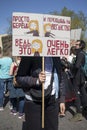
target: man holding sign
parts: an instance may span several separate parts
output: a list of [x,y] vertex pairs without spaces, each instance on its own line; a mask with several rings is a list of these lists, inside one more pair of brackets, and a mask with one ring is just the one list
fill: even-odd
[[[44,66],[44,73],[42,70],[42,58],[40,57],[23,57],[19,66],[19,69],[16,78],[18,84],[22,86],[22,87],[25,91],[25,99],[26,97],[25,106],[25,130],[33,130],[38,129],[36,130],[41,130],[42,118],[41,119],[42,105],[41,99],[42,87],[43,82],[44,84],[44,93],[46,89],[48,91],[49,91],[45,98],[44,99],[45,104],[44,105],[44,115],[45,119],[44,122],[44,126],[45,130],[58,130],[58,119],[59,105],[60,107],[60,113],[63,114],[64,114],[65,110],[65,103],[64,105],[65,99],[65,90],[63,77],[61,73],[61,65],[60,58],[58,57],[45,57]],[[51,85],[51,91],[48,90],[49,88],[50,90],[49,85]],[[44,95],[45,97],[45,92]],[[59,104],[58,102],[59,100]]]
[[60,109],[60,114],[64,115],[65,113],[65,89],[63,76],[61,66],[61,62],[59,57],[69,55],[70,31],[70,17],[59,16],[49,15],[40,14],[24,13],[13,13],[13,55],[18,55],[22,56],[21,62],[18,71],[16,78],[17,83],[24,89],[26,101],[25,102],[25,124],[24,122],[25,129],[23,130],[40,130],[44,127],[44,130],[58,130],[58,114]]

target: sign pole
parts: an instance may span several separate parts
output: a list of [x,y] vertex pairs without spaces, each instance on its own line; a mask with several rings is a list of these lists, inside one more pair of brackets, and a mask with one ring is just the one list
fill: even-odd
[[[44,83],[42,83],[42,128],[44,128]],[[42,57],[42,70],[44,73],[44,57]]]

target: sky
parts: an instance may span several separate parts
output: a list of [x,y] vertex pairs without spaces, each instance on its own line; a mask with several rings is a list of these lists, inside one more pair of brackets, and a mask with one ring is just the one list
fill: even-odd
[[14,12],[18,12],[33,13],[48,14],[50,13],[48,12],[55,12],[53,11],[61,12],[61,11],[65,6],[68,9],[73,11],[77,13],[80,11],[82,11],[85,15],[86,17],[87,15],[87,0],[0,0],[0,34],[5,34],[7,29],[9,25],[9,24],[8,20],[11,19],[13,11]]

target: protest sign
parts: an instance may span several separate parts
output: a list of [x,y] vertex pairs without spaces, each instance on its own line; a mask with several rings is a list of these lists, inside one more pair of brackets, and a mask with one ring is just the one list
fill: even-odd
[[42,56],[65,56],[69,55],[70,43],[70,17],[61,16],[49,15],[43,14],[25,13],[18,13],[14,12],[12,18],[13,42],[12,50],[13,54],[13,56],[33,56],[37,55]]

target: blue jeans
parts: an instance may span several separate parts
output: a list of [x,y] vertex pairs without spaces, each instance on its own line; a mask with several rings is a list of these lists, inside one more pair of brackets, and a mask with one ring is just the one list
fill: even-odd
[[12,104],[13,108],[13,110],[20,112],[18,113],[23,113],[24,111],[24,105],[25,99],[24,101],[25,97],[21,97],[19,98],[11,98],[10,100]]
[[19,113],[24,113],[24,101],[25,103],[24,97],[22,98],[21,96],[19,99],[19,105],[18,109]]
[[0,78],[0,107],[3,107],[4,99],[4,83]]
[[7,88],[7,90],[9,85],[10,87],[12,79],[0,79],[0,107],[3,107],[4,101],[4,93],[6,90],[6,86]]

